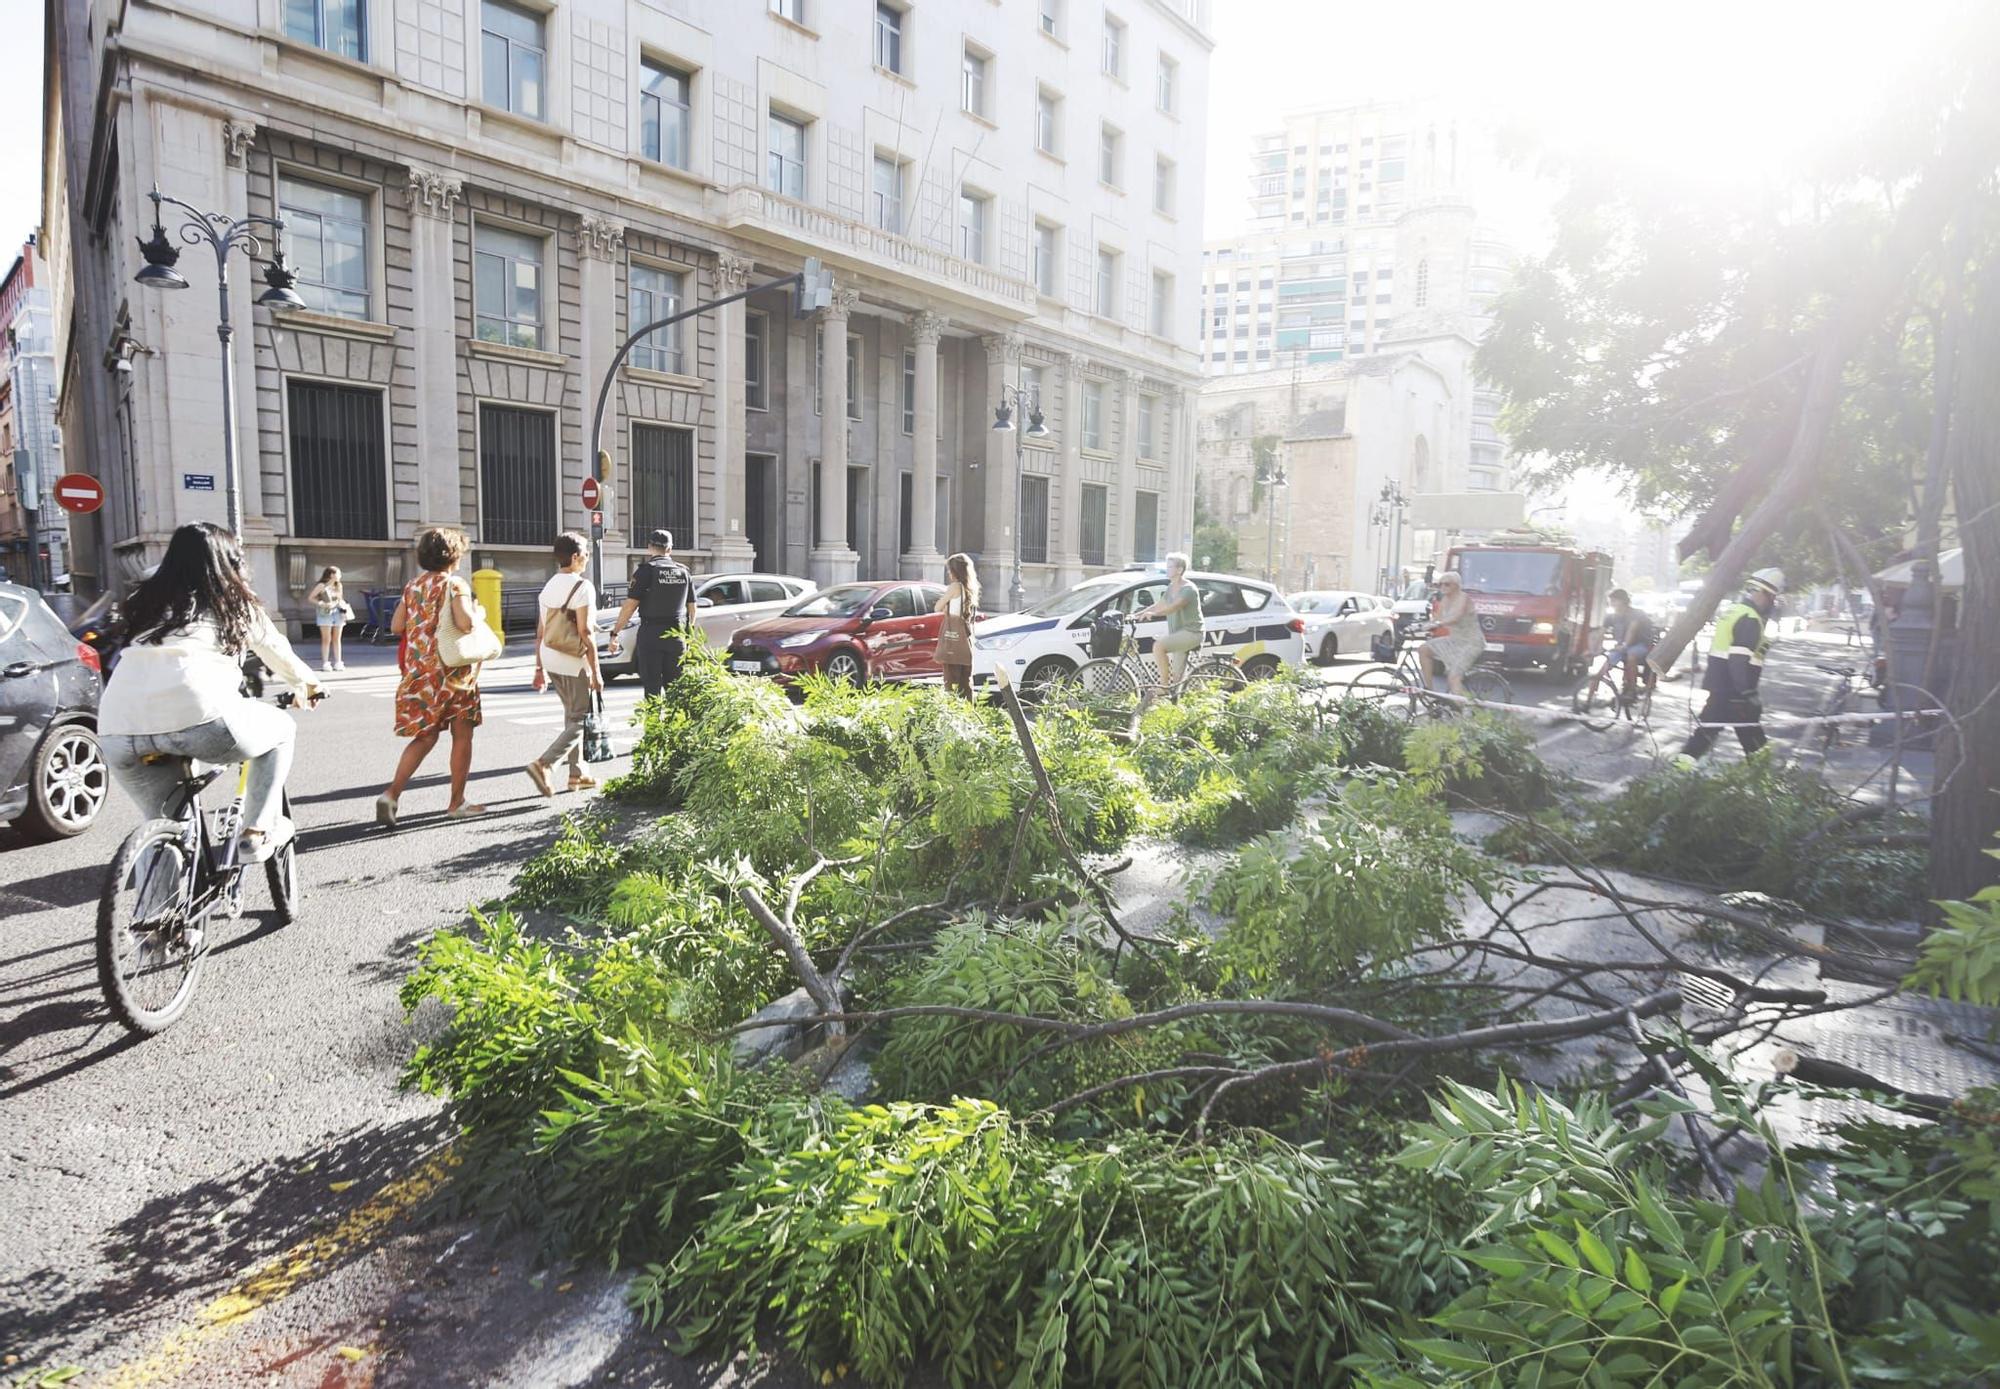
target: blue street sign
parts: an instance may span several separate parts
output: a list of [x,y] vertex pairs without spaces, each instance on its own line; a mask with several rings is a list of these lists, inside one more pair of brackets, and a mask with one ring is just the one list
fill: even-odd
[[184,490],[213,492],[215,488],[215,476],[211,474],[198,474],[191,473],[183,475],[182,485]]

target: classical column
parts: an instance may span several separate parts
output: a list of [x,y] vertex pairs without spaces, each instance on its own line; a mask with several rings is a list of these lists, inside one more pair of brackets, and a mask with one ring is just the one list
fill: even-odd
[[[588,431],[598,393],[617,345],[617,263],[624,256],[624,225],[585,213],[579,220],[577,232],[582,322],[578,365],[584,429]],[[597,459],[588,457],[562,471],[560,513],[566,523],[572,508],[581,509],[579,488],[584,475],[596,476],[610,487],[610,498],[599,506],[605,516],[605,543],[616,546],[630,529],[623,524],[630,495],[624,484],[630,479],[629,467],[619,470],[616,442],[617,394],[615,390],[605,420],[605,448],[612,460],[602,473]],[[587,530],[589,517],[583,514],[582,521]]]
[[[984,528],[979,564],[982,584],[989,608],[998,608],[1011,583],[1017,542],[1016,481],[1015,477],[1017,434],[986,429]],[[1015,334],[984,337],[982,341],[987,357],[986,407],[989,411],[1013,399],[1006,392],[1017,384],[1021,339]],[[1016,430],[1026,426],[1016,410]]]
[[[1120,373],[1121,440],[1117,460],[1111,512],[1116,519],[1107,527],[1106,563],[1112,566],[1122,566],[1132,560],[1136,506],[1138,441],[1138,389],[1141,379],[1140,372],[1128,369]],[[1156,418],[1152,423],[1157,451],[1162,421]]]
[[[761,558],[765,570],[782,570],[782,557],[760,557],[743,529],[746,512],[746,305],[741,300],[726,306],[717,314],[714,387],[714,433],[716,480],[714,490],[716,512],[704,538],[716,571],[757,569]],[[749,260],[724,252],[717,257],[715,293],[719,297],[740,293],[747,285],[752,266]]]
[[412,167],[408,172],[407,190],[411,219],[412,346],[416,455],[419,483],[418,525],[463,525],[456,355],[455,286],[452,244],[454,210],[464,190],[457,176]]
[[1083,473],[1082,436],[1084,376],[1089,363],[1071,354],[1059,357],[1055,367],[1061,404],[1060,450],[1056,459],[1056,511],[1050,529],[1050,559],[1056,570],[1057,589],[1072,585],[1082,579],[1081,526]]
[[943,557],[935,548],[937,496],[938,408],[938,345],[945,320],[927,311],[918,313],[912,322],[915,365],[914,380],[911,547],[902,557],[901,578],[939,581],[943,574]]
[[822,311],[820,321],[821,343],[820,493],[819,497],[820,537],[809,556],[810,577],[823,586],[853,580],[858,574],[859,555],[851,548],[847,532],[848,508],[847,332],[850,314],[859,294],[851,288],[835,288],[830,305]]

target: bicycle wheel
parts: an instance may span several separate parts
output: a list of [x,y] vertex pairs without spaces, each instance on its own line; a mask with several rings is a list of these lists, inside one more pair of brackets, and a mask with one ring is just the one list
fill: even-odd
[[1066,689],[1074,691],[1074,701],[1098,716],[1128,720],[1138,711],[1141,691],[1137,678],[1126,662],[1113,658],[1098,658],[1084,662],[1065,682]]
[[1467,698],[1486,704],[1509,704],[1513,703],[1511,685],[1499,672],[1485,667],[1477,667],[1466,674],[1463,684]]
[[112,863],[100,902],[97,932],[98,977],[108,1004],[126,1027],[145,1036],[161,1032],[179,1018],[192,997],[207,959],[201,921],[187,919],[195,849],[184,822],[156,818],[143,824],[123,841]]
[[1243,688],[1249,678],[1246,672],[1233,661],[1225,657],[1212,657],[1192,663],[1181,683],[1181,691],[1187,693],[1205,690],[1218,690],[1224,693],[1232,693]]
[[1587,727],[1600,732],[1609,729],[1616,720],[1618,696],[1615,686],[1605,679],[1591,678],[1572,695],[1572,709]]
[[[292,838],[265,863],[266,875],[275,915],[280,925],[291,925],[297,918],[302,901],[296,862],[297,832],[295,826]],[[292,809],[287,792],[282,799],[282,813],[287,820],[291,819]]]
[[1422,705],[1421,695],[1407,687],[1402,671],[1378,667],[1365,670],[1350,683],[1347,696],[1374,704],[1386,712],[1413,720]]

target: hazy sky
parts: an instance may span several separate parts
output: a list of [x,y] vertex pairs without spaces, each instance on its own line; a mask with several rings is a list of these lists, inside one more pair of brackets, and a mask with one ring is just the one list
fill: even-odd
[[43,0],[0,0],[0,18],[5,20],[6,43],[0,43],[0,251],[4,251],[1,273],[40,219]]

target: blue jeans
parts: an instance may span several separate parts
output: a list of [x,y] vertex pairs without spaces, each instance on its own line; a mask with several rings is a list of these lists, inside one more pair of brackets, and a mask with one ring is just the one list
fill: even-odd
[[[166,815],[183,772],[180,758],[216,765],[248,760],[250,764],[245,791],[244,828],[270,832],[276,825],[282,789],[294,754],[295,724],[273,706],[245,700],[222,716],[191,728],[156,734],[101,734],[100,744],[111,773],[148,818]],[[147,755],[156,755],[161,759],[147,764]]]

